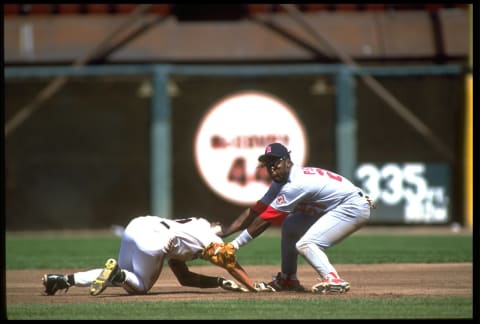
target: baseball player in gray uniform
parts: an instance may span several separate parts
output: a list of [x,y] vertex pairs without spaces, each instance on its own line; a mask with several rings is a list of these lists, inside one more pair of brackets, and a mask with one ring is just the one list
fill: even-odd
[[224,237],[236,232],[243,230],[231,243],[237,249],[262,233],[272,224],[281,226],[281,270],[270,284],[277,291],[287,290],[300,291],[304,290],[296,275],[298,253],[302,255],[321,277],[321,282],[312,286],[311,292],[329,293],[327,292],[344,293],[350,289],[350,284],[342,279],[324,252],[358,230],[368,222],[370,215],[370,209],[375,207],[369,198],[349,180],[333,172],[317,167],[302,167],[294,165],[290,158],[290,151],[280,143],[272,143],[266,147],[264,154],[259,157],[259,161],[267,170],[273,182],[265,194],[253,207],[248,208],[229,226],[223,229],[219,235]]
[[108,259],[103,269],[99,268],[67,275],[55,274],[45,274],[42,279],[46,295],[53,295],[60,289],[68,291],[71,286],[90,287],[90,294],[95,296],[100,294],[109,286],[123,287],[129,294],[144,294],[148,292],[160,276],[165,259],[181,285],[202,288],[211,288],[220,287],[227,290],[240,291],[275,291],[262,283],[260,290],[257,284],[252,282],[242,268],[227,269],[229,273],[246,286],[247,288],[242,287],[234,281],[219,277],[206,276],[189,271],[186,262],[200,257],[204,248],[213,242],[223,244],[223,240],[216,234],[221,230],[219,225],[212,223],[202,218],[192,218],[172,220],[153,216],[141,216],[131,220],[123,232],[118,260],[112,258]]

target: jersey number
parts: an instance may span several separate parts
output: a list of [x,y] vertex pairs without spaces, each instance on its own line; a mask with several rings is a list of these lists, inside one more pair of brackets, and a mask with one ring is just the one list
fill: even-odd
[[329,178],[338,181],[342,182],[342,177],[339,175],[337,175],[329,171],[319,168],[305,167],[307,168],[303,168],[304,175],[305,174],[317,174],[323,176],[326,174]]

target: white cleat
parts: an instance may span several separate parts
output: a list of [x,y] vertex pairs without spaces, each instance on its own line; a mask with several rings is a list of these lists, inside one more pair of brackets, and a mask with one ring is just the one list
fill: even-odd
[[350,288],[350,284],[347,282],[341,279],[337,278],[328,278],[324,280],[324,281],[317,284],[312,287],[311,290],[314,293],[324,293],[322,294],[331,293],[344,293],[348,292]]

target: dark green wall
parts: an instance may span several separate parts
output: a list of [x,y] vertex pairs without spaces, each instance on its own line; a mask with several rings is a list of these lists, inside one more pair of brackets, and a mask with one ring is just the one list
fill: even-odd
[[[7,230],[103,228],[116,224],[125,225],[130,218],[150,213],[150,99],[139,96],[138,90],[147,77],[84,77],[70,80],[64,88],[29,118],[5,140],[5,209]],[[178,88],[178,95],[171,97],[173,153],[172,159],[173,211],[176,217],[200,216],[226,222],[236,217],[245,208],[226,202],[217,196],[206,186],[194,167],[193,154],[193,137],[200,121],[208,108],[225,96],[241,90],[261,90],[272,94],[297,109],[296,113],[305,126],[309,143],[309,165],[335,170],[335,89],[331,77],[323,77],[329,87],[326,94],[320,95],[311,90],[317,77],[208,77],[178,76],[172,78]],[[462,113],[464,106],[464,91],[460,76],[442,76],[412,77],[382,77],[377,79],[440,137],[460,159],[450,164],[452,177],[453,207],[457,206],[460,187],[460,170]],[[445,162],[443,157],[368,88],[358,80],[356,90],[358,163],[369,162]],[[5,85],[5,120],[9,120],[20,108],[31,100],[46,83],[42,81],[8,80]],[[460,221],[462,215],[452,215]]]

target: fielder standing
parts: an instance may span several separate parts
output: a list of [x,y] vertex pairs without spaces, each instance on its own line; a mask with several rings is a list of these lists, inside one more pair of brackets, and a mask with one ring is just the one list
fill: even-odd
[[207,276],[191,272],[186,265],[186,261],[204,257],[203,253],[211,243],[223,244],[223,240],[216,234],[221,230],[219,226],[202,218],[192,218],[172,220],[153,216],[141,216],[131,220],[123,233],[118,259],[108,259],[103,269],[99,268],[67,275],[57,274],[45,274],[42,279],[46,295],[53,295],[59,290],[68,289],[72,286],[90,287],[90,295],[98,295],[110,286],[122,287],[130,294],[145,294],[151,289],[161,273],[165,259],[182,286],[209,288],[220,287],[227,290],[240,291],[275,291],[263,283],[254,283],[238,263],[231,267],[224,267],[229,273],[248,288],[243,288],[234,281],[218,277]]
[[347,179],[333,172],[316,167],[302,167],[294,165],[290,158],[290,153],[285,146],[279,143],[272,143],[266,147],[264,154],[259,157],[261,164],[266,167],[273,182],[264,196],[253,206],[247,209],[228,227],[218,235],[224,237],[236,232],[244,230],[230,243],[237,249],[262,233],[272,224],[281,226],[281,270],[273,281],[268,284],[278,291],[287,290],[300,291],[304,290],[297,277],[297,259],[299,252],[317,272],[320,276],[322,281],[312,287],[310,291],[324,293],[331,292],[344,293],[350,289],[350,284],[342,279],[324,252],[358,230],[368,222],[371,208],[375,208],[369,197]]

